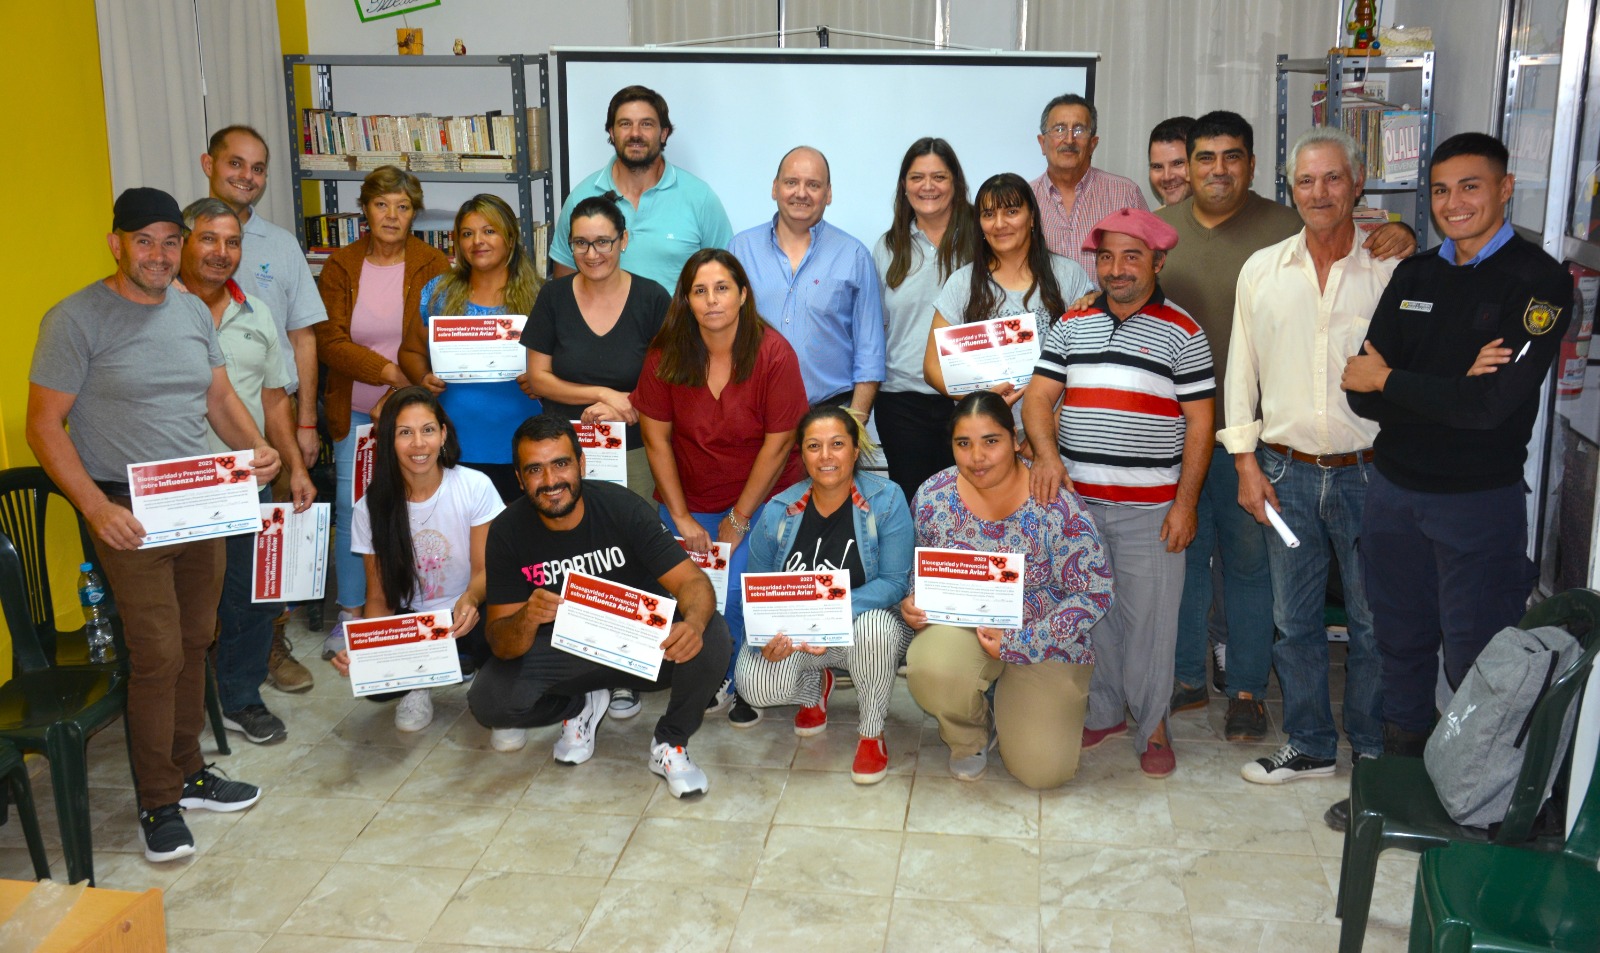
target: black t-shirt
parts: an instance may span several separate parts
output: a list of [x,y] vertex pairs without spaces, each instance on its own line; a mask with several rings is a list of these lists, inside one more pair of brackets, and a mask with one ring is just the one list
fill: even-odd
[[864,568],[856,540],[851,504],[847,501],[826,518],[819,513],[813,497],[808,502],[797,531],[794,543],[783,565],[783,572],[804,572],[828,569],[849,571],[852,591],[866,584]]
[[[486,544],[486,604],[493,605],[523,604],[538,587],[560,594],[567,573],[577,572],[670,597],[657,580],[689,557],[659,520],[655,510],[633,492],[612,483],[585,480],[582,491],[585,508],[583,520],[570,531],[552,531],[545,526],[527,497],[515,499],[491,524]],[[542,627],[538,637],[548,637],[548,626]]]
[[[520,341],[525,347],[551,356],[554,376],[571,383],[602,386],[630,394],[636,387],[649,344],[662,325],[671,297],[659,284],[633,274],[628,295],[616,324],[604,336],[596,335],[582,316],[573,291],[573,275],[546,282],[535,302]],[[577,420],[587,405],[577,406],[544,399],[543,406],[547,412],[566,414],[568,419]],[[627,428],[627,446],[631,449],[642,446],[636,424]]]

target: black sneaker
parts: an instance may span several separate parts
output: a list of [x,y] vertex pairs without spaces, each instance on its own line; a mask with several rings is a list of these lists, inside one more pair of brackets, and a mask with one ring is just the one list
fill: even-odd
[[1212,659],[1212,687],[1220,695],[1226,696],[1226,669],[1225,665],[1226,645],[1212,642],[1210,648]]
[[609,706],[609,713],[611,717],[622,720],[630,719],[639,714],[642,704],[638,692],[628,688],[617,688],[612,690]]
[[1285,744],[1270,756],[1254,760],[1243,766],[1241,773],[1243,779],[1253,783],[1274,785],[1301,778],[1331,776],[1335,772],[1336,759],[1326,759],[1314,758],[1302,752],[1291,744]]
[[177,804],[170,804],[151,810],[140,810],[139,815],[140,826],[145,842],[144,852],[147,860],[159,863],[195,854],[194,839],[182,817],[181,807]]
[[1229,701],[1225,721],[1225,737],[1227,741],[1242,742],[1258,742],[1265,738],[1267,730],[1267,721],[1264,703],[1254,699],[1250,693],[1242,692]]
[[1205,709],[1209,701],[1209,695],[1204,685],[1196,686],[1190,686],[1181,682],[1175,681],[1170,701],[1170,712],[1175,713]]
[[1324,822],[1331,830],[1342,833],[1348,831],[1350,820],[1351,801],[1348,797],[1331,805],[1324,815]]
[[237,711],[224,713],[223,718],[224,727],[229,730],[242,733],[248,741],[258,744],[274,744],[284,741],[288,735],[283,721],[270,712],[264,704],[248,705]]
[[751,728],[760,722],[764,716],[760,710],[752,706],[735,691],[729,713],[729,722],[736,728]]
[[213,771],[214,765],[208,764],[186,780],[178,806],[189,809],[203,809],[220,812],[230,812],[248,808],[259,800],[262,791],[256,786],[229,779]]

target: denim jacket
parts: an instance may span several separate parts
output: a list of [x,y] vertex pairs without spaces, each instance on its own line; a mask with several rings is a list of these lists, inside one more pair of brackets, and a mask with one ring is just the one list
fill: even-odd
[[[908,505],[900,486],[882,476],[858,470],[854,477],[851,496],[855,537],[862,561],[866,583],[851,593],[852,611],[857,615],[869,609],[894,607],[908,591],[914,546],[914,533]],[[806,478],[773,497],[762,510],[749,537],[748,572],[779,572],[792,548],[809,499],[812,482]]]

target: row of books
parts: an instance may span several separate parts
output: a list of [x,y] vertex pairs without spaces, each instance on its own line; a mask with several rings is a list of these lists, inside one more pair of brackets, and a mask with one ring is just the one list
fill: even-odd
[[322,171],[369,171],[385,165],[393,165],[417,173],[511,173],[516,171],[514,157],[495,154],[447,153],[364,152],[355,154],[308,154],[301,157],[301,170]]
[[[1403,108],[1386,100],[1386,87],[1377,79],[1369,78],[1364,84],[1347,85],[1341,93],[1338,126],[1355,140],[1364,157],[1366,179],[1370,182],[1410,182],[1419,176],[1423,125],[1427,120],[1426,112]],[[1329,125],[1326,83],[1319,83],[1312,95],[1312,120],[1315,125]]]
[[[415,155],[424,167],[412,171],[502,171],[498,164],[493,168],[461,168],[461,157],[470,156],[478,163],[494,160],[510,171],[518,149],[513,118],[497,110],[482,114],[457,116],[408,115],[363,115],[326,109],[307,108],[302,111],[302,168],[328,170],[370,167],[352,164],[378,154],[386,159],[378,164],[408,165]],[[549,168],[547,109],[536,106],[527,110],[530,164],[535,171]],[[430,162],[442,167],[428,168]]]

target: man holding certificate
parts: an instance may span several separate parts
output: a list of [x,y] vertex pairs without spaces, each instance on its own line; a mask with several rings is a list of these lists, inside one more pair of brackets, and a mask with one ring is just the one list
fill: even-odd
[[1185,570],[1184,550],[1195,536],[1197,499],[1212,454],[1214,405],[1211,353],[1204,332],[1188,313],[1166,300],[1155,280],[1178,236],[1171,226],[1142,209],[1122,209],[1104,218],[1091,231],[1085,247],[1095,249],[1101,295],[1086,309],[1070,311],[1049,330],[1022,415],[1037,456],[1030,477],[1036,499],[1052,500],[1064,485],[1082,495],[1110,550],[1116,583],[1116,603],[1094,630],[1096,662],[1082,744],[1085,751],[1128,729],[1125,708],[1137,719],[1134,748],[1146,776],[1161,778],[1171,774],[1176,764],[1167,732],[1179,608]]
[[[581,764],[593,755],[596,729],[607,712],[612,687],[649,691],[671,689],[666,711],[654,727],[649,769],[664,778],[673,797],[705,793],[709,782],[684,749],[703,720],[706,705],[722,681],[732,647],[727,626],[717,611],[713,586],[643,500],[625,488],[583,478],[585,459],[570,421],[546,413],[523,422],[513,438],[513,454],[524,497],[513,502],[491,526],[487,546],[487,636],[494,656],[478,673],[468,695],[473,717],[491,730],[493,748],[512,752],[525,745],[527,728],[563,723],[553,757],[564,764]],[[603,663],[583,647],[619,646],[607,633],[587,631],[584,613],[559,614],[564,587],[576,582],[587,590],[607,590],[620,598],[632,589],[643,605],[658,597],[677,601],[677,614],[661,611],[664,638],[634,665]],[[644,668],[659,661],[659,672],[654,680],[624,672]]]
[[199,539],[141,549],[146,531],[130,510],[129,465],[206,454],[208,423],[231,448],[247,449],[255,482],[266,486],[279,470],[279,456],[264,439],[228,379],[211,314],[197,298],[169,288],[179,268],[183,223],[176,200],[155,188],[133,188],[118,196],[108,242],[117,270],[52,307],[43,319],[29,377],[26,439],[42,466],[91,526],[97,552],[123,618],[131,674],[126,718],[145,856],[155,863],[194,854],[194,840],[182,818],[182,808],[230,811],[248,807],[260,797],[259,788],[215,775],[203,761],[198,738],[202,729],[206,652],[213,641],[224,565],[223,539]]

